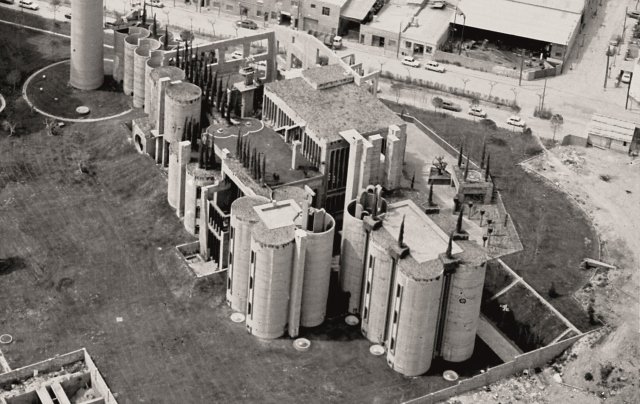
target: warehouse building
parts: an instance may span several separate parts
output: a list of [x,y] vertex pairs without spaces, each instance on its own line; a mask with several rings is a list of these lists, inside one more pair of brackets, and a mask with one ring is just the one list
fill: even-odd
[[601,115],[594,114],[591,120],[587,126],[587,145],[604,149],[610,149],[634,155],[640,154],[640,128],[638,124],[631,122]]

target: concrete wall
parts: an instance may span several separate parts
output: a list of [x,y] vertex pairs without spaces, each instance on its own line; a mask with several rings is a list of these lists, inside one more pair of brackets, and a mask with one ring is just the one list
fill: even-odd
[[71,22],[71,50],[70,73],[70,84],[74,87],[83,90],[93,90],[99,88],[104,82],[103,44],[103,0],[77,0],[72,2],[71,7],[74,18]]
[[350,202],[351,208],[345,209],[343,216],[342,241],[340,261],[340,282],[342,291],[350,294],[347,312],[354,314],[359,314],[361,302],[361,291],[364,273],[364,262],[367,240],[367,234],[364,228],[362,220],[358,219],[354,216],[356,201],[354,200]]
[[[325,33],[329,33],[336,34],[338,29],[341,10],[340,6],[334,3],[320,0],[316,0],[312,1],[302,1],[302,5],[300,15],[301,28],[306,31],[319,31]],[[323,10],[328,12],[329,15],[324,15]]]
[[386,337],[385,333],[387,321],[387,313],[389,302],[389,295],[392,285],[392,279],[395,268],[395,263],[389,255],[384,245],[376,241],[374,232],[368,246],[368,255],[366,258],[366,265],[363,290],[362,316],[361,329],[363,334],[370,342],[379,344],[384,343]]
[[492,368],[485,372],[468,379],[460,380],[457,385],[413,399],[403,402],[406,404],[434,404],[446,400],[451,397],[456,396],[498,381],[524,370],[542,366],[559,355],[586,334],[582,334],[563,341],[517,356],[514,360]]

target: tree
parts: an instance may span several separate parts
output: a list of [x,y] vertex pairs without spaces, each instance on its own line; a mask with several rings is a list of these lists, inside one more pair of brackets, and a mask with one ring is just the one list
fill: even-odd
[[166,50],[168,49],[169,39],[168,32],[168,28],[169,27],[165,26],[165,33],[163,39],[163,49]]
[[433,97],[432,100],[432,105],[433,105],[436,112],[437,112],[438,109],[442,107],[443,103],[443,99],[439,97]]
[[14,136],[16,132],[17,124],[17,122],[11,122],[5,119],[2,123],[2,129],[8,132],[9,132],[9,137]]
[[15,91],[16,87],[19,83],[21,79],[21,73],[18,69],[14,69],[8,73],[5,79],[6,83],[12,86],[13,91]]
[[157,24],[156,15],[154,12],[153,16],[153,20],[152,31],[153,38],[157,38],[158,37],[157,32]]
[[53,16],[54,22],[55,22],[57,10],[62,5],[62,1],[60,0],[51,0],[50,3],[53,10]]
[[556,133],[559,128],[563,125],[563,117],[559,114],[555,114],[550,118],[550,123],[553,129],[553,141],[555,142]]

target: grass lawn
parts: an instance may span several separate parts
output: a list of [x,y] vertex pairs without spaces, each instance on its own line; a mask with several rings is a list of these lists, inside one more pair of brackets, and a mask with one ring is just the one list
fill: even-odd
[[[501,129],[492,130],[479,123],[442,114],[404,106],[408,113],[416,117],[457,148],[464,141],[464,154],[469,153],[473,161],[479,164],[483,142],[486,137],[488,152],[491,156],[490,169],[496,185],[515,224],[524,247],[523,251],[505,257],[502,259],[581,330],[591,329],[587,314],[571,295],[582,287],[588,280],[590,272],[580,269],[581,260],[586,257],[597,258],[599,249],[597,235],[588,218],[565,194],[541,179],[525,172],[517,163],[540,152],[536,139],[532,136]],[[560,297],[550,298],[549,293],[552,283]],[[384,102],[398,112],[404,107],[390,102]]]

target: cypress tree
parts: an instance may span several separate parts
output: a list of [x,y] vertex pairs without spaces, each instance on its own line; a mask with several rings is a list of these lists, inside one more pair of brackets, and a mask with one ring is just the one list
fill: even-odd
[[468,174],[469,170],[470,161],[469,160],[469,155],[467,155],[466,164],[465,163],[464,179],[466,182]]
[[401,249],[403,247],[404,243],[404,233],[405,219],[405,215],[403,215],[402,221],[400,226],[398,240],[398,245]]
[[458,158],[457,164],[459,168],[461,167],[463,155],[463,145],[462,142],[459,149]]
[[462,231],[462,222],[463,218],[464,206],[463,204],[460,204],[460,210],[459,215],[457,220],[456,229],[456,233],[461,233]]
[[487,161],[485,175],[485,181],[487,181],[489,180],[490,172],[490,155],[487,156]]
[[453,258],[452,253],[453,238],[453,234],[450,234],[450,236],[448,242],[448,246],[446,252],[446,257],[449,258]]
[[158,37],[157,34],[157,24],[156,15],[154,12],[153,17],[153,22],[152,31],[153,37],[154,39]]
[[266,180],[266,154],[263,154],[262,165],[262,167],[261,172],[263,181]]
[[221,102],[223,93],[222,86],[222,79],[220,79],[218,83],[217,89],[216,91],[217,95],[216,104],[217,110],[220,111],[221,109]]
[[168,49],[168,44],[169,40],[168,33],[168,28],[169,27],[165,26],[165,32],[163,40],[163,49],[166,50]]
[[484,164],[486,152],[486,137],[485,140],[483,142],[482,154],[481,158],[480,167],[482,169],[484,168]]
[[237,156],[239,149],[240,151],[241,139],[241,132],[240,128],[238,128],[238,132],[236,146],[236,154]]
[[428,205],[430,206],[434,206],[433,199],[433,182],[430,186],[428,198]]
[[142,21],[142,25],[145,27],[147,27],[147,22],[146,24],[147,18],[147,12],[146,7],[146,3],[147,2],[143,3],[143,8]]
[[211,138],[210,160],[209,161],[210,165],[209,169],[211,170],[215,169],[215,139],[212,135]]
[[220,112],[222,117],[225,118],[226,118],[226,93],[225,93],[222,98],[221,103]]
[[178,42],[176,50],[175,62],[175,66],[179,68],[180,68],[180,43]]
[[203,144],[202,139],[200,139],[199,142],[199,153],[198,166],[199,168],[203,168],[204,166],[204,150],[205,148]]

